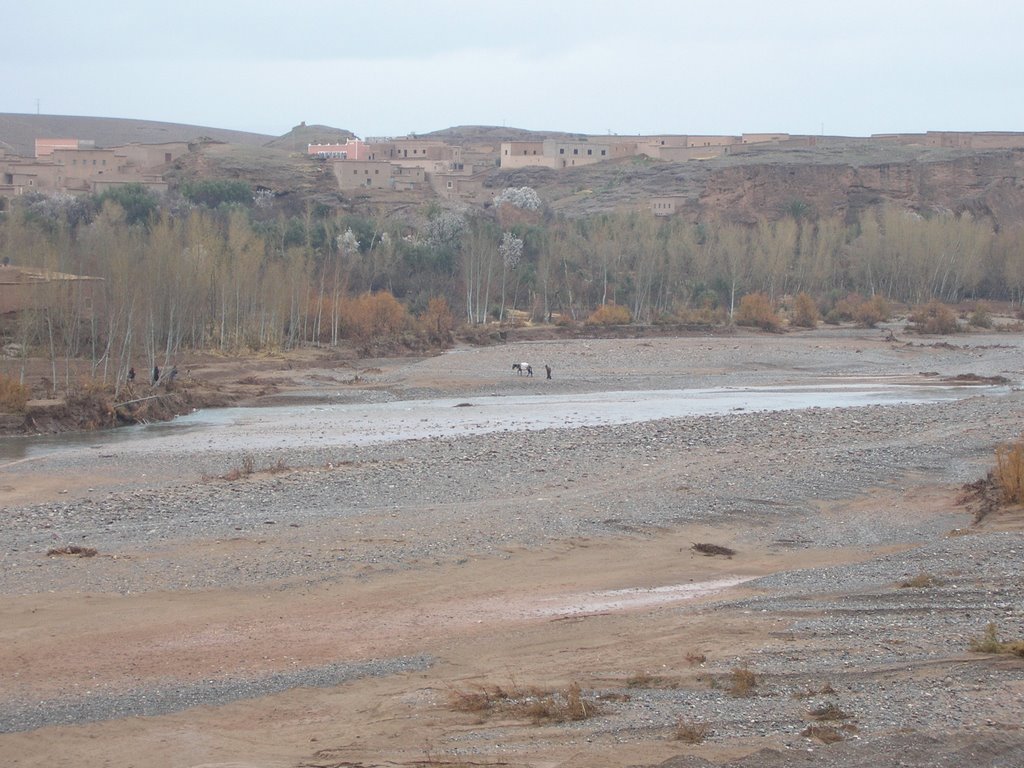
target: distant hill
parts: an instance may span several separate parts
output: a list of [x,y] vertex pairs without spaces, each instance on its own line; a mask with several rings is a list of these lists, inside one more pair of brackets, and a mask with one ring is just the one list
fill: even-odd
[[566,139],[583,136],[576,134],[553,131],[538,131],[502,126],[455,126],[423,134],[416,134],[420,138],[439,139],[454,143],[468,144],[477,143],[527,141],[541,141],[548,138],[559,138]]
[[28,157],[35,156],[35,138],[70,138],[95,141],[96,147],[109,147],[135,143],[158,143],[193,140],[204,137],[234,144],[261,146],[278,138],[270,135],[201,126],[131,119],[96,117],[0,113],[0,145],[6,145],[12,153]]
[[293,128],[286,134],[270,141],[265,144],[268,148],[305,153],[309,144],[344,143],[346,139],[356,137],[352,131],[320,125],[307,125],[303,122]]

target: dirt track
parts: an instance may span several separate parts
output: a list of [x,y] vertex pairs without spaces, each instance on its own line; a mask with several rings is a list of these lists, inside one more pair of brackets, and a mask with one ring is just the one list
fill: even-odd
[[[77,766],[303,766],[452,764],[611,766],[744,758],[743,765],[895,765],[896,750],[909,765],[962,765],[1013,765],[1024,755],[1024,661],[969,651],[991,620],[1007,638],[1024,638],[1020,560],[1024,547],[1019,512],[1001,513],[977,527],[957,500],[962,484],[985,474],[996,442],[1019,435],[1024,397],[1013,393],[933,406],[891,406],[781,414],[746,413],[634,425],[506,433],[342,449],[291,448],[259,456],[259,467],[281,464],[289,471],[222,480],[241,461],[238,451],[148,458],[130,453],[23,462],[0,469],[0,502],[6,510],[0,654],[0,755],[8,765],[50,766],[73,754]],[[1003,335],[888,342],[876,331],[826,331],[790,336],[554,342],[455,351],[441,358],[298,366],[273,358],[233,374],[227,362],[192,374],[276,381],[278,398],[298,388],[312,401],[807,383],[833,377],[1000,375],[1020,379],[1020,337]],[[452,704],[481,691],[564,690],[575,680],[597,717],[537,725],[507,709],[465,712]],[[554,379],[511,377],[509,360],[551,361]],[[96,557],[45,556],[46,548],[75,541],[98,548]],[[746,697],[728,692],[736,669],[751,669],[758,682]],[[708,726],[704,742],[692,746],[674,738],[680,724]],[[737,550],[733,557],[706,557],[692,550],[693,542],[714,542]],[[844,740],[828,746],[803,731],[811,724],[830,727]]]

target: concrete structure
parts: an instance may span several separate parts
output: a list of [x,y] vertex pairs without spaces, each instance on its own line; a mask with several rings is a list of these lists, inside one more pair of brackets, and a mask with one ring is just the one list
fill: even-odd
[[653,197],[650,202],[650,210],[656,216],[674,216],[685,204],[686,198],[680,195],[663,196]]

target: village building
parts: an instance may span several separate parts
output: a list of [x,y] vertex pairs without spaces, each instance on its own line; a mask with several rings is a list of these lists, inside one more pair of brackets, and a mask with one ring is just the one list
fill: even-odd
[[429,174],[429,183],[436,194],[444,199],[451,201],[460,201],[472,204],[482,204],[493,197],[493,191],[485,188],[485,181],[490,169],[486,168],[478,171],[466,170]]
[[147,145],[133,144],[110,148],[97,148],[94,141],[71,139],[36,139],[36,158],[24,158],[8,155],[0,155],[0,196],[11,197],[31,192],[64,192],[72,194],[99,194],[111,188],[128,184],[139,184],[158,193],[166,192],[168,185],[162,174],[174,160],[188,152],[188,143],[180,142]]
[[103,278],[62,273],[42,269],[0,264],[0,319],[10,321],[26,310],[48,310],[73,312],[77,320],[90,321],[97,310],[97,304],[102,298]]
[[361,189],[408,191],[422,184],[425,178],[423,167],[407,167],[384,160],[361,161],[357,160],[333,160],[332,170],[342,191]]

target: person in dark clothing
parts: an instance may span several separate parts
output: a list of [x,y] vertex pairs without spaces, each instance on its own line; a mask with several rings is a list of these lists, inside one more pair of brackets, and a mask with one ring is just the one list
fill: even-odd
[[550,365],[546,364],[545,366],[546,374],[546,378],[550,380],[551,378],[552,380],[552,369]]
[[155,385],[159,382],[160,376],[160,369],[158,365],[154,365],[153,372],[153,384]]
[[131,383],[135,381],[136,373],[134,367],[130,367],[127,377],[128,382]]

